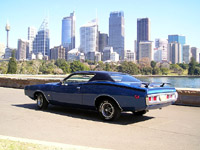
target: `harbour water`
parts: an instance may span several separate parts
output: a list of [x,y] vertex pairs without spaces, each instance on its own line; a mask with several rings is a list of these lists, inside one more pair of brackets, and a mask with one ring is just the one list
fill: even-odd
[[169,86],[180,88],[200,88],[200,76],[198,77],[187,77],[183,76],[185,77],[179,76],[175,77],[170,76],[162,77],[158,76],[160,77],[155,76],[155,77],[140,76],[136,76],[136,78],[137,78],[144,82],[157,82],[168,83],[172,84]]

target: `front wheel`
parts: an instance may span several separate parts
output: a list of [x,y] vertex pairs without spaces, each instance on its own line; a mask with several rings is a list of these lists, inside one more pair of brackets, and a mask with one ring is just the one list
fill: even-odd
[[44,96],[42,95],[44,94],[38,93],[36,96],[36,100],[38,108],[43,110],[47,108],[48,104],[48,103]]
[[114,120],[118,118],[119,118],[120,114],[121,114],[121,110],[120,109],[113,101],[109,100],[105,100],[101,102],[98,109],[100,117],[104,120],[109,121]]

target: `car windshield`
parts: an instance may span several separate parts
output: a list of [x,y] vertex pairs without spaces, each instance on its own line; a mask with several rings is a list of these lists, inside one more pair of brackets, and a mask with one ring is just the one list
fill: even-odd
[[110,75],[112,79],[116,82],[141,82],[141,81],[130,75],[126,74],[112,74]]

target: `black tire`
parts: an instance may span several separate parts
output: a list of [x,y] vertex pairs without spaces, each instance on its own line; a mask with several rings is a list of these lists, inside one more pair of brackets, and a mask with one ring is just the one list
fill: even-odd
[[142,116],[147,113],[147,110],[145,110],[141,111],[133,112],[134,115],[138,116]]
[[103,120],[108,121],[115,120],[119,118],[121,113],[121,111],[117,104],[111,100],[104,100],[99,104],[98,111],[100,116]]
[[36,98],[36,103],[38,107],[38,109],[44,110],[47,109],[48,105],[48,103],[46,99],[42,93],[37,93]]

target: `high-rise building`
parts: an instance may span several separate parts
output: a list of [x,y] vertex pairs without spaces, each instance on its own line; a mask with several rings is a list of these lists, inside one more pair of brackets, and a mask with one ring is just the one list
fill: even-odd
[[182,44],[180,45],[184,45],[186,42],[185,43],[186,39],[185,41],[185,36],[181,35],[168,35],[168,43],[176,42]]
[[62,46],[65,48],[66,52],[66,58],[67,56],[67,52],[70,50],[75,48],[75,19],[76,21],[75,17],[75,13],[74,12],[69,14],[71,15],[68,17],[64,17],[62,20]]
[[5,45],[2,43],[0,43],[0,59],[4,57],[5,51]]
[[62,46],[58,46],[56,47],[55,47],[51,49],[50,50],[50,59],[55,59],[53,60],[61,59],[65,59],[65,48]]
[[199,63],[199,57],[200,49],[196,47],[191,47],[191,52],[192,56],[195,60],[195,61]]
[[33,50],[33,42],[35,37],[37,33],[37,29],[34,27],[28,27],[28,35],[29,47],[29,51],[27,55],[31,54]]
[[110,55],[110,60],[113,62],[118,62],[119,60],[119,54],[116,52],[112,52]]
[[26,60],[28,58],[28,54],[27,54],[29,51],[29,42],[25,40],[19,39],[18,40],[18,44],[17,55],[17,59],[20,60]]
[[183,63],[189,64],[191,56],[191,50],[190,45],[183,45]]
[[[167,54],[168,40],[166,39],[162,39],[158,38],[160,39],[155,39],[155,45],[156,51],[153,52],[156,52],[156,55],[154,55],[154,60],[156,60],[160,62],[163,61],[167,61]],[[162,57],[157,58],[155,57],[160,56]]]
[[173,43],[169,43],[168,46],[168,60],[171,61],[172,64],[181,63],[182,47],[181,49],[182,45],[181,44],[176,42],[171,42]]
[[49,32],[47,19],[44,19],[44,20],[41,26],[40,27],[39,31],[38,31],[36,36],[33,42],[33,52],[36,56],[39,53],[41,53],[43,56],[48,57],[49,55],[50,40],[49,36]]
[[125,35],[124,18],[124,12],[120,11],[121,12],[115,11],[117,12],[112,12],[110,13],[109,22],[109,46],[113,47],[113,51],[118,53],[120,57],[120,60],[122,60],[124,59],[125,51],[124,41]]
[[113,53],[113,47],[105,47],[103,51],[102,60],[105,61],[112,59],[111,58],[111,53]]
[[98,26],[97,21],[96,19],[89,22],[85,25],[83,25],[80,29],[80,47],[81,53],[82,51],[85,55],[87,60],[89,58],[91,60],[95,60],[95,53],[98,49]]
[[135,53],[133,51],[129,50],[127,50],[126,53],[126,59],[124,60],[129,61],[135,61]]
[[181,55],[179,55],[180,59],[179,57],[179,63],[182,63],[183,59],[183,55],[182,57],[183,53],[183,49],[182,51],[183,47],[183,46],[186,42],[185,43],[186,39],[185,41],[185,36],[181,35],[168,35],[168,43],[171,43],[176,42],[180,44],[181,46],[179,48],[180,53],[181,51]]
[[101,52],[102,53],[104,48],[108,46],[108,34],[102,33],[99,32],[99,52]]
[[154,59],[153,60],[157,62],[162,62],[162,49],[160,48],[155,48],[153,54],[154,52]]
[[142,60],[144,58],[148,58],[150,62],[152,59],[153,61],[152,56],[152,42],[150,41],[141,41],[139,44],[139,60]]
[[141,52],[139,51],[143,49],[139,48],[139,46],[140,42],[149,41],[150,41],[150,19],[148,18],[138,18],[137,21],[137,47],[136,60],[140,60],[138,59],[141,58],[140,54],[144,52]]

